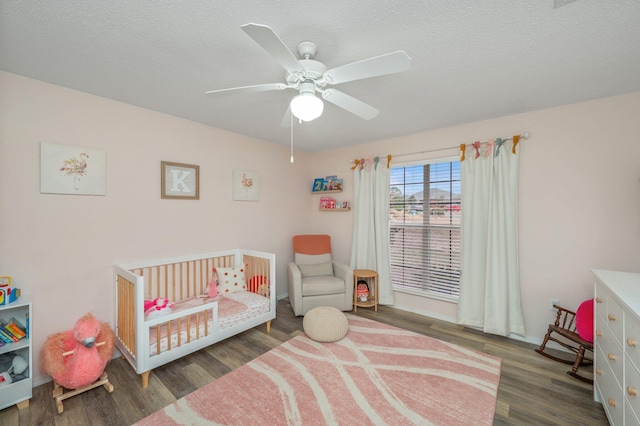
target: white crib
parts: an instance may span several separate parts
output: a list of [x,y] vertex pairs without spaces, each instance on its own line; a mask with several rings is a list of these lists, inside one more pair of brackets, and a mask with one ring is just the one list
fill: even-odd
[[[150,370],[217,342],[264,323],[270,332],[270,321],[276,317],[276,305],[275,254],[241,249],[114,265],[114,273],[116,298],[115,329],[117,347],[142,379],[142,387],[147,388]],[[248,290],[207,299],[206,290],[216,268],[223,268],[243,265]],[[165,298],[177,304],[169,315],[147,320],[144,314],[144,299]]]

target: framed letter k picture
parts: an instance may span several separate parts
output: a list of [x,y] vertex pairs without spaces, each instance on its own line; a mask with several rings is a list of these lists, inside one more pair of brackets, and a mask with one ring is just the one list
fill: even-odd
[[186,164],[161,161],[161,198],[166,199],[184,199],[199,200],[199,166]]

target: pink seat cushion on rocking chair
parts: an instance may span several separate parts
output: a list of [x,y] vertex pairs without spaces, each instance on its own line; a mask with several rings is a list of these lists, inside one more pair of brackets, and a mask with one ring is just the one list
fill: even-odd
[[593,299],[585,301],[581,303],[576,312],[576,329],[580,337],[585,340],[592,343],[593,341],[594,315],[594,303]]

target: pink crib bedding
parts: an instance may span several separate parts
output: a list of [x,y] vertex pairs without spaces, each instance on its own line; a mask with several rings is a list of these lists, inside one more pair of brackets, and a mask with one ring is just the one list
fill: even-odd
[[[220,330],[228,328],[268,312],[270,308],[270,302],[269,298],[250,292],[243,291],[224,295],[220,295],[214,298],[191,298],[180,302],[174,307],[173,312],[198,306],[214,301],[218,302],[218,321]],[[170,341],[167,335],[167,328],[166,323],[159,327],[152,327],[149,331],[150,336],[149,349],[150,356],[166,351],[169,347],[169,340],[172,348],[178,346],[178,342],[183,345],[189,340],[205,337],[205,325],[208,336],[214,332],[213,321],[209,310],[206,323],[200,313],[200,321],[196,322],[196,315],[191,315],[189,322],[186,317],[182,318],[178,327],[178,320],[171,321],[171,336]],[[160,335],[160,350],[158,353],[158,331]]]

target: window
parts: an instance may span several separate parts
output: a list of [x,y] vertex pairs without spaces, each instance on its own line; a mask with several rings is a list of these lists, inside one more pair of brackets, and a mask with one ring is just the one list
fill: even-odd
[[391,168],[390,185],[390,256],[392,287],[396,290],[449,299],[458,299],[461,263],[461,204],[460,161],[441,161],[431,163]]

